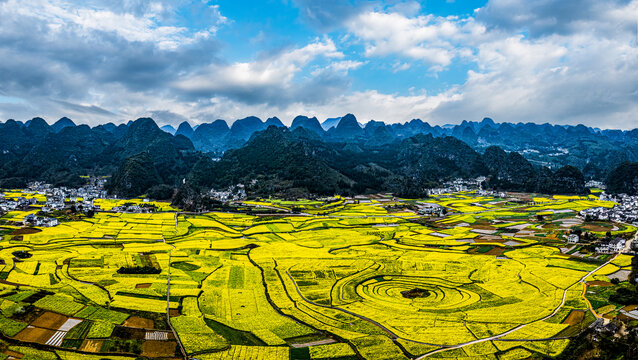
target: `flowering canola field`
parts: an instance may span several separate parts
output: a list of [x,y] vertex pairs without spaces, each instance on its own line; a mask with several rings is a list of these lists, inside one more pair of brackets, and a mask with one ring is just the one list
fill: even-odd
[[[549,231],[539,234],[537,213],[552,221],[589,207],[614,205],[594,199],[536,198],[524,203],[467,193],[443,195],[423,200],[348,201],[339,197],[330,202],[262,200],[246,202],[245,206],[284,210],[297,209],[298,215],[261,216],[238,213],[185,214],[170,208],[155,214],[103,213],[17,236],[5,235],[0,242],[0,331],[5,337],[22,340],[24,346],[7,344],[7,349],[27,356],[30,343],[39,343],[38,351],[72,358],[67,349],[88,354],[121,353],[121,358],[173,358],[188,355],[203,359],[367,359],[462,358],[521,359],[536,353],[553,356],[564,350],[571,325],[562,322],[572,310],[588,310],[581,281],[598,266],[562,254]],[[44,323],[43,316],[76,319],[82,329],[65,332],[60,343],[50,343]],[[445,207],[447,215],[440,218],[423,218],[414,211],[421,205]],[[623,257],[591,276],[606,276],[630,264],[627,258]],[[595,319],[589,313],[581,327]],[[138,269],[156,269],[150,274]],[[29,254],[19,258],[17,251]]]

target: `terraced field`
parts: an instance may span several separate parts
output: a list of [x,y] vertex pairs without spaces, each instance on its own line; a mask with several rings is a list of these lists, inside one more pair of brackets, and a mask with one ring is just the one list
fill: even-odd
[[[609,277],[629,267],[631,259],[623,255],[613,258],[580,257],[564,254],[564,238],[570,228],[580,226],[575,215],[584,208],[614,205],[592,197],[580,198],[519,197],[503,199],[462,192],[421,200],[396,199],[380,196],[362,201],[337,198],[326,201],[286,201],[262,199],[241,205],[252,212],[186,214],[159,203],[159,212],[148,214],[128,214],[104,212],[35,231],[15,233],[21,212],[5,214],[4,236],[0,242],[0,326],[3,354],[39,352],[36,358],[66,358],[110,352],[109,359],[144,357],[168,359],[190,357],[201,359],[367,359],[462,358],[523,359],[535,353],[554,356],[562,351],[571,337],[601,315],[595,310],[617,311],[615,304],[590,302],[584,297],[590,281],[608,283]],[[414,210],[433,204],[448,209],[445,218],[420,217]],[[618,231],[631,235],[636,229],[621,227]],[[268,215],[259,215],[260,209],[268,209]]]

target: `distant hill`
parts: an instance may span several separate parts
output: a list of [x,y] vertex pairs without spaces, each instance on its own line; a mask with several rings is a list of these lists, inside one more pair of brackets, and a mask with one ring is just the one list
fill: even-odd
[[309,130],[314,132],[319,135],[323,135],[324,130],[316,117],[309,118],[306,116],[301,116],[301,115],[294,118],[292,123],[290,127],[291,130],[301,127]]
[[117,194],[122,197],[134,197],[144,193],[152,187],[160,185],[162,181],[155,166],[151,158],[147,152],[143,152],[127,158],[118,169],[108,184],[107,189],[111,192]]
[[337,117],[333,118],[329,118],[327,119],[321,124],[323,129],[326,131],[333,127],[337,127],[336,126],[342,117]]
[[180,123],[174,135],[181,135],[186,137],[190,139],[193,136],[194,132],[193,128],[191,126],[188,122],[184,121],[185,122]]
[[223,152],[226,148],[226,144],[230,131],[230,129],[224,120],[218,119],[211,123],[204,123],[197,127],[192,136],[191,139],[194,145],[198,150],[206,152]]
[[165,125],[160,128],[160,129],[172,135],[175,135],[176,131],[176,130],[173,126],[169,125]]
[[[628,161],[638,162],[638,131],[603,130],[581,126],[569,126],[527,123],[497,123],[488,117],[479,122],[464,121],[457,125],[433,126],[419,119],[413,119],[405,123],[389,124],[371,120],[362,127],[354,115],[349,114],[342,117],[329,118],[322,123],[306,116],[300,115],[294,118],[289,129],[294,130],[301,127],[311,130],[327,142],[348,142],[366,146],[387,144],[421,134],[437,137],[451,136],[464,142],[477,151],[482,153],[491,146],[496,146],[508,152],[518,152],[536,167],[548,166],[556,170],[566,165],[576,166],[587,179],[605,179],[608,173],[622,163]],[[243,146],[253,133],[265,130],[269,125],[284,126],[278,118],[271,118],[264,122],[255,116],[234,121],[229,134],[216,134],[198,138],[194,143],[196,150],[211,153],[216,156],[221,156],[225,151]],[[176,132],[192,139],[193,133],[189,124],[184,124],[184,130]]]
[[66,117],[62,117],[50,127],[55,133],[60,132],[63,128],[76,126],[76,124],[70,119]]
[[[161,130],[151,118],[142,118],[127,124],[116,126],[103,125],[92,128],[86,125],[67,126],[55,133],[44,120],[34,119],[26,126],[13,121],[8,121],[0,125],[0,152],[4,161],[0,165],[0,187],[22,187],[29,181],[44,181],[58,185],[77,186],[85,183],[79,176],[88,174],[111,175],[117,173],[126,159],[145,152],[158,173],[162,183],[174,186],[189,173],[198,156],[190,140],[182,136],[174,136]],[[143,171],[140,176],[145,176]]]
[[607,191],[613,194],[625,193],[631,195],[638,195],[638,162],[624,162],[612,171],[611,171],[606,180]]
[[[155,169],[159,182],[150,170],[151,181],[140,179],[141,186],[113,186],[112,192],[136,193],[149,184],[166,195],[188,178],[198,190],[247,182],[253,193],[263,194],[276,193],[288,196],[337,193],[350,194],[385,191],[417,196],[427,188],[457,177],[487,176],[486,185],[493,189],[517,191],[536,191],[554,193],[583,193],[585,178],[604,179],[624,162],[638,162],[638,131],[601,130],[578,126],[497,123],[487,118],[479,122],[466,121],[454,126],[433,126],[416,118],[404,124],[388,124],[371,120],[362,127],[354,115],[348,114],[321,124],[318,119],[300,115],[294,119],[289,130],[277,117],[263,121],[255,116],[236,120],[230,127],[224,119],[200,124],[194,128],[185,121],[171,134],[171,128],[160,129],[151,118],[143,118],[117,125],[110,123],[92,127],[76,124],[64,117],[51,126],[43,118],[34,118],[26,122],[8,120],[0,124],[0,186],[10,187],[23,186],[29,181],[39,180],[61,185],[77,185],[83,181],[79,176],[88,174],[117,175],[123,179],[131,179],[131,172],[142,178],[144,171],[134,172],[125,169]],[[136,159],[141,152],[147,155],[151,165],[134,167],[126,159]],[[627,189],[633,180],[616,176],[621,188]]]

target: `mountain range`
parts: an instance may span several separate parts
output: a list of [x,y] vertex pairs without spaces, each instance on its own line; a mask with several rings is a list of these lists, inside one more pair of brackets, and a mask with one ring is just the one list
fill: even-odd
[[[292,197],[389,191],[406,196],[421,196],[426,188],[454,178],[486,176],[486,185],[493,189],[555,193],[583,193],[585,179],[604,180],[620,166],[638,160],[638,131],[603,130],[581,126],[497,123],[488,118],[480,122],[465,122],[452,126],[433,126],[418,119],[402,124],[389,124],[372,120],[362,126],[353,114],[320,122],[316,117],[296,116],[288,128],[276,116],[265,121],[253,116],[237,120],[230,126],[222,119],[193,127],[185,121],[176,129],[171,126],[160,127],[149,117],[117,125],[110,123],[97,126],[77,125],[65,117],[50,125],[40,117],[24,122],[10,120],[0,123],[0,187],[20,187],[29,181],[45,181],[58,185],[77,185],[82,183],[81,175],[112,175],[108,190],[122,196],[137,196],[148,192],[170,194],[165,188],[177,188],[185,183],[199,191],[242,183],[255,195],[278,195]],[[634,179],[629,175],[622,183],[631,189]]]
[[[481,152],[491,146],[497,146],[509,152],[518,152],[535,165],[556,168],[569,165],[579,168],[587,178],[603,178],[612,170],[625,161],[638,161],[638,129],[628,131],[616,130],[602,130],[581,125],[573,126],[527,123],[495,123],[491,118],[486,118],[479,122],[465,121],[457,125],[433,126],[419,119],[414,119],[402,124],[388,124],[372,120],[362,126],[353,115],[349,114],[342,117],[326,119],[323,123],[314,117],[298,116],[293,119],[290,130],[302,127],[312,131],[327,142],[344,141],[375,145],[388,144],[397,139],[405,139],[418,134],[430,134],[436,137],[452,136],[466,143],[476,150]],[[265,130],[269,125],[284,126],[278,118],[271,118],[264,122],[254,116],[237,120],[230,126],[223,120],[201,125],[194,131],[186,121],[175,132],[191,139],[197,150],[221,156],[226,150],[241,147],[253,133]]]

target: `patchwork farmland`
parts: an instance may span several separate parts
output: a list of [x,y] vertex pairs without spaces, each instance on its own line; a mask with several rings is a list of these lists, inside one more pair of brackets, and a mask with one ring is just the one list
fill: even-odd
[[[45,359],[129,359],[138,358],[177,359],[401,359],[452,358],[523,359],[535,355],[558,356],[573,337],[598,319],[622,316],[623,307],[609,300],[610,289],[625,286],[631,263],[630,255],[600,255],[565,243],[570,230],[580,229],[602,238],[608,231],[630,239],[637,230],[630,225],[599,222],[585,223],[577,212],[590,208],[615,206],[596,197],[546,197],[516,193],[500,198],[469,193],[445,194],[421,200],[399,199],[381,195],[361,200],[338,198],[321,201],[288,201],[265,199],[241,203],[236,212],[191,214],[159,202],[155,213],[122,213],[103,211],[61,220],[58,226],[24,228],[18,224],[27,212],[13,211],[2,217],[0,249],[0,358]],[[443,208],[445,216],[419,216],[419,208]],[[111,208],[118,203],[103,201]]]

